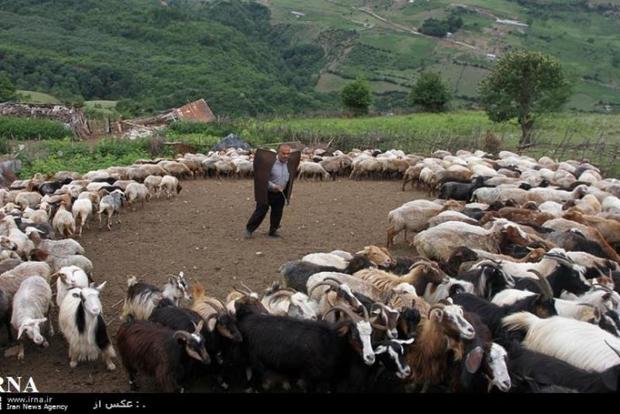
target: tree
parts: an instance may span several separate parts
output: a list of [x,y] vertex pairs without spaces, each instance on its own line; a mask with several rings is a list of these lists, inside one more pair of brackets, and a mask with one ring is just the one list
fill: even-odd
[[424,111],[433,112],[438,112],[443,111],[450,98],[450,94],[438,73],[424,72],[418,79],[410,92],[409,99],[412,105],[421,106]]
[[5,72],[0,72],[0,102],[8,101],[14,98],[16,93],[16,89],[14,85]]
[[341,96],[342,102],[345,107],[350,110],[356,115],[368,114],[368,112],[371,101],[371,90],[367,81],[361,78],[359,78],[347,85],[342,89]]
[[570,86],[563,74],[560,63],[557,59],[539,52],[515,51],[503,56],[489,75],[481,82],[479,91],[480,101],[490,119],[495,122],[501,122],[516,118],[521,127],[522,133],[519,145],[524,146],[531,144],[531,135],[535,121],[542,114],[559,110],[568,99],[570,95]]

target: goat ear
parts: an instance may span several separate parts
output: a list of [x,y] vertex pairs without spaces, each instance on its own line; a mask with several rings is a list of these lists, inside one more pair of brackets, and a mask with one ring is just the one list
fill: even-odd
[[346,321],[342,321],[338,327],[336,329],[339,336],[344,336],[348,334],[350,329],[351,325],[347,319]]
[[444,314],[443,310],[439,309],[432,309],[430,313],[430,319],[431,319],[437,322],[441,322],[443,318],[443,314]]
[[20,339],[26,327],[26,324],[22,324],[19,328],[17,338],[18,341]]
[[465,360],[465,366],[467,371],[471,374],[477,372],[480,367],[482,361],[483,353],[482,347],[478,346],[468,353]]

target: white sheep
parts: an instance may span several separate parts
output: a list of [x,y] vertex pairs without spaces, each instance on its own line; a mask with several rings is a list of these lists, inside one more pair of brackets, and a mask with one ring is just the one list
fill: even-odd
[[18,348],[18,360],[24,360],[24,350],[22,337],[25,333],[35,344],[47,348],[49,344],[45,337],[41,333],[40,325],[47,321],[48,323],[49,337],[53,336],[53,328],[51,323],[48,319],[51,303],[52,292],[48,282],[43,278],[39,276],[32,276],[24,280],[15,294],[13,298],[11,324],[17,332]]
[[52,223],[54,230],[60,235],[62,235],[66,238],[71,237],[75,232],[76,228],[76,224],[73,215],[67,210],[67,206],[65,202],[61,201],[60,205],[58,210],[54,216]]
[[[102,219],[102,214],[105,212],[107,216],[107,226],[108,230],[111,230],[111,223],[112,217],[115,212],[120,215],[120,211],[125,197],[124,193],[120,190],[117,189],[106,195],[101,199],[99,206],[98,214],[99,220],[99,226],[101,229]],[[120,223],[120,219],[118,222]]]
[[164,193],[168,199],[175,196],[182,191],[182,187],[177,178],[173,176],[169,175],[165,175],[162,179],[160,185],[160,192]]
[[89,198],[83,198],[81,199],[77,199],[73,204],[72,208],[72,212],[76,226],[78,230],[78,235],[81,236],[83,231],[83,229],[92,213],[93,209],[93,204]]
[[132,205],[136,202],[140,202],[142,207],[144,207],[144,202],[150,200],[150,193],[148,188],[143,184],[133,182],[128,184],[125,191],[125,195],[127,199],[128,204]]
[[162,178],[162,176],[154,175],[150,175],[145,178],[144,185],[145,185],[152,196],[156,196],[158,199],[160,196],[160,186]]

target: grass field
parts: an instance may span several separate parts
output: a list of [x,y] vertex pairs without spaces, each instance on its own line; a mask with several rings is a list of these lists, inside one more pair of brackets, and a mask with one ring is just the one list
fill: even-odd
[[22,90],[16,90],[17,93],[22,96],[22,99],[19,99],[19,102],[25,103],[42,104],[59,104],[61,103],[58,99],[51,95],[39,92],[34,91]]

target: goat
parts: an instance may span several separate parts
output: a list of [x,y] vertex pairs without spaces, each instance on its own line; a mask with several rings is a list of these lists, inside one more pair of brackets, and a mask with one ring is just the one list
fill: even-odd
[[170,276],[167,282],[162,290],[152,285],[142,282],[138,282],[136,278],[132,277],[128,279],[128,289],[126,298],[123,305],[123,309],[121,315],[121,319],[126,319],[129,314],[132,314],[135,319],[148,319],[153,310],[164,300],[171,302],[177,306],[183,297],[188,300],[191,300],[188,290],[188,286],[182,271],[178,276]]
[[405,282],[410,284],[415,287],[416,292],[425,292],[428,284],[437,285],[445,280],[445,275],[436,264],[426,261],[420,261],[412,266],[408,274],[403,276],[394,275],[377,269],[367,269],[356,272],[354,276],[369,282],[375,287],[385,292],[401,283]]
[[101,354],[108,370],[115,370],[116,366],[112,361],[116,354],[108,336],[105,322],[102,316],[102,306],[99,296],[106,282],[96,287],[80,287],[69,290],[62,301],[59,312],[59,327],[69,345],[69,353],[70,367],[74,368],[78,365],[78,361],[89,360],[96,360]]
[[150,321],[135,320],[131,317],[121,325],[117,334],[117,345],[120,357],[129,377],[129,382],[131,390],[139,389],[135,376],[139,373],[154,377],[160,390],[166,392],[183,391],[180,383],[184,381],[191,367],[189,363],[192,359],[204,363],[210,362],[205,346],[205,340],[199,333],[202,328],[203,322],[199,322],[193,333],[182,330],[174,331],[169,328]]
[[528,349],[555,357],[584,370],[602,372],[611,367],[620,364],[620,357],[610,346],[620,349],[620,339],[594,325],[584,322],[557,316],[546,319],[542,319],[528,312],[518,312],[503,318],[502,323],[504,327],[510,331],[516,331],[525,332],[525,337],[522,344]]
[[237,303],[236,310],[240,330],[244,339],[243,348],[254,373],[261,377],[264,370],[271,370],[292,378],[300,378],[309,386],[317,385],[329,381],[332,389],[340,379],[346,376],[353,360],[359,358],[360,350],[365,364],[372,365],[375,361],[375,355],[370,342],[371,328],[369,322],[353,314],[346,309],[335,307],[333,311],[340,310],[350,317],[333,324],[323,321],[310,321],[255,313],[243,303]]
[[55,273],[50,276],[49,278],[58,277],[56,288],[57,291],[56,296],[56,303],[58,307],[60,307],[64,298],[70,289],[76,288],[85,288],[89,286],[89,279],[86,273],[80,268],[76,266],[66,266],[61,268]]

